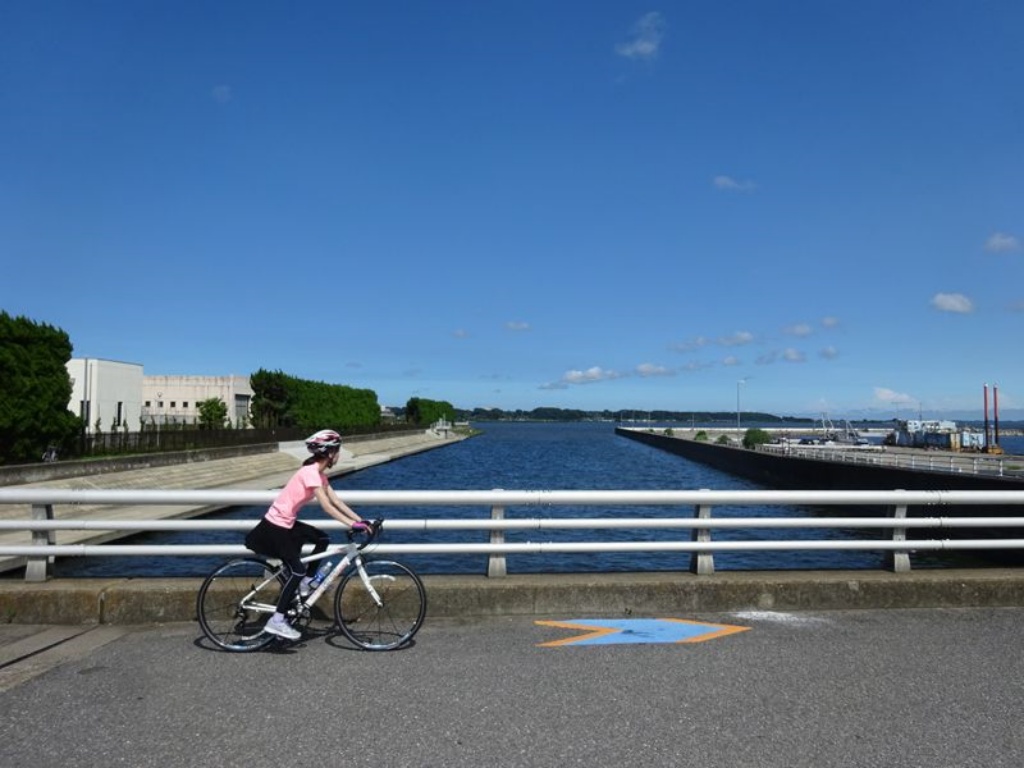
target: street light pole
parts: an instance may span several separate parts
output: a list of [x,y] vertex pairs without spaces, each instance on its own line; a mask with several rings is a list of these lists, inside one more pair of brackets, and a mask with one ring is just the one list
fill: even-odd
[[745,379],[737,380],[736,391],[736,408],[737,438],[738,440],[741,433],[741,416],[740,393],[740,387],[745,383]]

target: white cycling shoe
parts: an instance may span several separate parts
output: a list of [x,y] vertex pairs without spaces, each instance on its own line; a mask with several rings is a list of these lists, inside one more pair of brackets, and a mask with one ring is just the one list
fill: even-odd
[[272,616],[265,625],[264,632],[293,641],[301,638],[301,632],[292,627],[284,617]]

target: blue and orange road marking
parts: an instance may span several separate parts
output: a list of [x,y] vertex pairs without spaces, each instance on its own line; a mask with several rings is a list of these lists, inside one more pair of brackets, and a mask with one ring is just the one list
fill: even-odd
[[567,645],[601,645],[643,643],[697,643],[745,631],[750,627],[716,624],[680,619],[584,619],[569,621],[558,621],[536,620],[536,625],[583,631],[587,634],[541,643],[537,647],[551,647]]

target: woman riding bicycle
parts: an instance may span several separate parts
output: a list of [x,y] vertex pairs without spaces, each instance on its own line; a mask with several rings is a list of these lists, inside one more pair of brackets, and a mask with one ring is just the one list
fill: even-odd
[[256,527],[246,535],[245,545],[256,553],[280,559],[287,565],[289,577],[283,588],[274,613],[265,626],[264,631],[290,640],[298,640],[302,634],[290,625],[285,616],[296,591],[304,595],[310,591],[309,583],[316,569],[317,561],[312,561],[308,566],[302,562],[302,546],[307,543],[313,544],[313,553],[318,554],[326,550],[330,542],[328,535],[316,527],[297,519],[300,509],[315,497],[322,509],[338,521],[360,529],[369,526],[339,498],[329,483],[325,471],[334,466],[341,447],[341,437],[336,431],[324,429],[306,439],[306,447],[312,454],[284,487]]

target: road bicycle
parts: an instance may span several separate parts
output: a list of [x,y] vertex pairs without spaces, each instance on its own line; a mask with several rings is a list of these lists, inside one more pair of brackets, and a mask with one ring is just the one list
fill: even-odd
[[[313,607],[329,590],[337,579],[342,578],[334,594],[334,621],[344,636],[355,645],[366,650],[392,650],[409,643],[422,625],[426,611],[426,592],[420,577],[409,567],[391,560],[364,558],[361,551],[378,538],[384,522],[377,520],[365,532],[347,531],[348,542],[343,548],[331,547],[323,553],[304,557],[303,562],[322,560],[344,553],[342,557],[310,594],[303,598],[297,593],[286,617],[299,630],[308,625]],[[287,566],[280,561],[257,555],[230,559],[215,569],[204,581],[197,594],[197,617],[204,634],[221,649],[237,652],[255,651],[269,645],[276,637],[263,631],[264,625],[274,611],[287,578]]]

